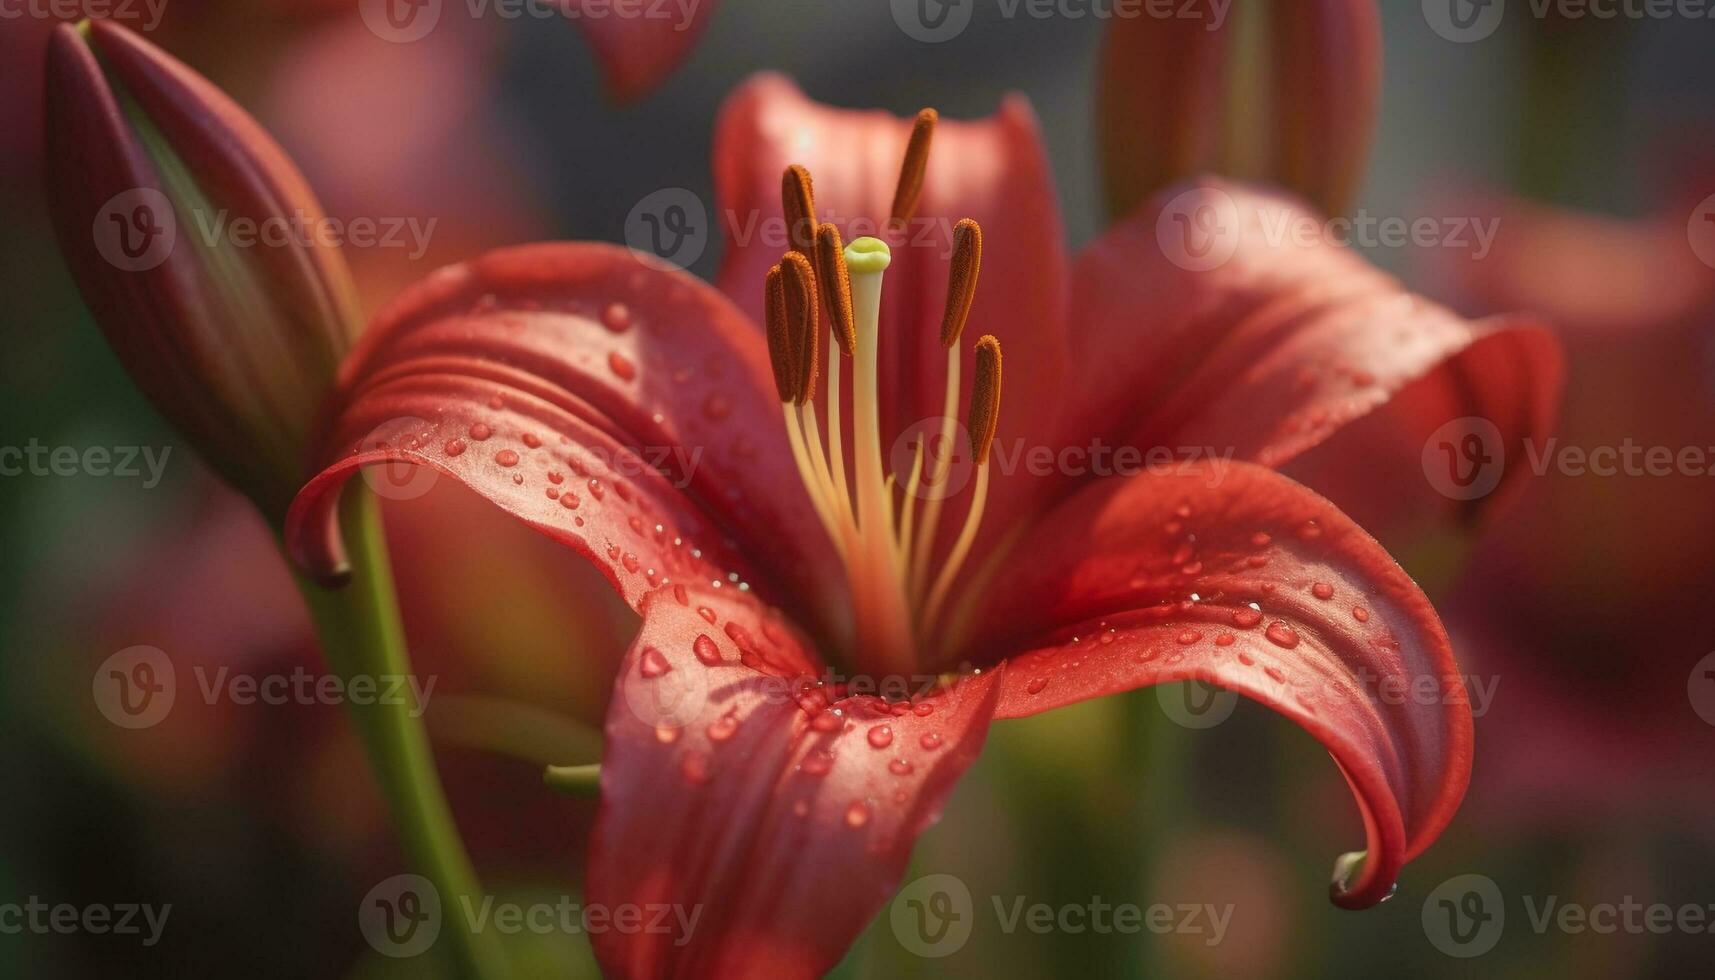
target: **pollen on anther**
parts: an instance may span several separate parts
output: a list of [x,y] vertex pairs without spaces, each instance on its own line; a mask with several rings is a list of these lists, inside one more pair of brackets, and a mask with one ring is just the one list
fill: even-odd
[[845,356],[854,356],[856,343],[855,319],[851,295],[850,273],[845,259],[843,242],[837,227],[831,223],[822,223],[816,230],[815,253],[817,278],[830,315],[830,325],[835,339]]
[[795,401],[801,405],[814,397],[817,377],[820,339],[816,277],[809,260],[803,253],[794,251],[786,254],[781,264],[785,303],[788,344],[793,364]]
[[978,466],[986,463],[998,424],[998,412],[1002,383],[1002,357],[999,342],[993,335],[983,335],[975,346],[975,376],[973,382],[968,427],[974,461]]
[[789,238],[794,249],[806,253],[811,252],[817,230],[815,218],[812,178],[805,167],[793,163],[785,169],[782,178],[782,195],[783,211]]
[[956,344],[967,322],[974,298],[980,268],[982,248],[982,235],[980,227],[974,219],[966,218],[958,222],[954,229],[953,250],[949,275],[946,306],[940,337],[943,347],[949,348]]
[[768,271],[765,281],[765,334],[778,395],[782,402],[793,402],[797,394],[797,375],[793,360],[788,321],[784,273],[781,265],[775,265]]
[[893,222],[909,222],[915,213],[923,184],[931,141],[938,118],[936,110],[927,107],[917,114],[907,146],[891,211]]

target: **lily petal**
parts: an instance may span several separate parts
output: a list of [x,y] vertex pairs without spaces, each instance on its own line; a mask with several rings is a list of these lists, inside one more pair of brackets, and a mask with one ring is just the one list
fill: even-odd
[[[1470,322],[1411,293],[1349,249],[1298,230],[1323,228],[1323,218],[1294,200],[1219,181],[1205,180],[1169,189],[1087,248],[1075,268],[1073,322],[1080,325],[1071,390],[1081,393],[1073,434],[1110,436],[1127,446],[1203,447],[1273,467],[1282,466],[1417,383],[1442,384],[1450,396],[1410,403],[1431,417],[1409,420],[1415,428],[1479,414],[1495,423],[1509,447],[1547,432],[1560,377],[1558,346],[1548,332],[1519,317]],[[1192,243],[1198,215],[1213,215],[1218,231],[1210,240]],[[1191,249],[1215,248],[1231,256],[1210,265]],[[1414,473],[1422,438],[1410,444]]]
[[[342,553],[331,511],[339,487],[363,465],[415,463],[452,476],[513,515],[591,559],[635,608],[647,592],[670,581],[757,588],[780,598],[819,596],[830,602],[842,594],[824,536],[801,489],[784,438],[761,337],[722,296],[691,277],[656,267],[623,248],[585,243],[556,243],[504,249],[435,273],[384,311],[345,366],[338,402],[319,462],[326,468],[308,483],[288,515],[287,540],[296,559],[323,578],[337,577]],[[735,540],[770,545],[739,550]]]
[[[812,173],[817,218],[837,224],[847,242],[859,233],[887,237],[894,247],[883,294],[880,385],[881,427],[887,439],[904,433],[916,422],[942,416],[946,357],[938,333],[945,307],[954,223],[973,217],[983,228],[982,268],[966,335],[995,334],[1012,363],[1030,366],[1007,376],[1007,401],[1019,409],[1002,411],[997,437],[1004,445],[1021,438],[1041,445],[1060,401],[1066,349],[1064,313],[1066,258],[1054,186],[1034,114],[1023,96],[1009,96],[993,116],[970,122],[941,119],[935,131],[916,217],[903,235],[889,236],[879,225],[887,220],[912,121],[887,112],[838,109],[812,101],[784,76],[764,73],[744,85],[730,98],[717,125],[714,151],[715,183],[730,240],[717,282],[758,323],[762,322],[760,282],[787,247],[780,201],[781,172],[793,162]],[[998,526],[1024,497],[1048,492],[1047,480],[997,480],[986,518]],[[973,372],[969,341],[963,341],[962,391],[956,404],[967,405]]]
[[1324,499],[1270,470],[1236,463],[1226,467],[1197,467],[1182,475],[1147,475],[1093,484],[1050,512],[1018,545],[1032,560],[1011,566],[992,590],[987,608],[1025,653],[1008,658],[999,716],[1025,716],[1079,700],[1158,683],[1200,678],[1255,699],[1297,723],[1327,747],[1354,790],[1368,832],[1367,856],[1354,872],[1350,855],[1338,867],[1332,898],[1343,907],[1364,907],[1385,898],[1402,864],[1429,846],[1451,818],[1469,781],[1473,716],[1444,628],[1422,592],[1369,535]]
[[608,906],[670,907],[696,924],[688,935],[615,930],[591,937],[607,974],[624,977],[814,977],[831,968],[898,884],[915,839],[934,821],[953,785],[980,750],[1000,687],[995,671],[966,678],[902,705],[863,695],[829,701],[817,657],[794,627],[744,596],[668,589],[646,598],[642,629],[623,665],[607,719],[601,807],[589,851],[587,898]]
[[701,37],[717,5],[717,0],[687,0],[669,5],[638,0],[629,3],[610,0],[560,0],[565,16],[578,22],[595,53],[610,95],[621,103],[638,99],[654,88],[682,62]]

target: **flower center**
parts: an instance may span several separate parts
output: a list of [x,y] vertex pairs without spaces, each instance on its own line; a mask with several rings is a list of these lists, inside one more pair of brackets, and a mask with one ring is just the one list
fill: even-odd
[[[905,673],[923,662],[917,654],[935,640],[948,595],[976,540],[989,487],[989,447],[995,432],[1001,384],[1001,354],[998,340],[985,334],[974,347],[975,374],[967,425],[976,472],[959,532],[943,556],[934,547],[944,499],[921,488],[942,486],[953,463],[945,451],[928,460],[920,439],[908,472],[889,472],[883,460],[878,391],[881,293],[892,250],[880,239],[863,236],[844,246],[834,224],[815,222],[810,174],[796,164],[783,177],[784,208],[794,247],[766,277],[767,337],[786,430],[803,484],[848,574],[857,634],[853,660],[863,669]],[[960,379],[959,339],[969,313],[980,266],[982,235],[976,221],[966,218],[956,225],[946,308],[939,335],[947,354],[944,403],[937,446],[949,446],[955,437]],[[924,109],[914,127],[892,209],[890,226],[908,223],[918,201],[936,115]],[[816,387],[822,342],[819,311],[825,307],[834,341],[826,350],[826,392],[818,404]],[[847,405],[841,387],[845,358],[851,362],[851,447],[845,446]]]

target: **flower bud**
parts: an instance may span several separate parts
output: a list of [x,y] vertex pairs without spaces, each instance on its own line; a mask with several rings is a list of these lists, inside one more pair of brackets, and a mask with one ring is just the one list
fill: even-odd
[[1327,214],[1341,213],[1362,181],[1380,100],[1382,43],[1376,0],[1280,0],[1202,6],[1202,17],[1139,17],[1114,19],[1105,35],[1099,82],[1099,118],[1110,212],[1124,216],[1155,192],[1190,177],[1211,174],[1276,185],[1307,198]]
[[290,159],[253,119],[211,83],[133,33],[108,21],[56,27],[46,60],[46,190],[60,248],[91,311],[123,365],[142,391],[213,467],[277,522],[302,480],[303,458],[339,363],[360,329],[360,310],[347,266],[310,189]]

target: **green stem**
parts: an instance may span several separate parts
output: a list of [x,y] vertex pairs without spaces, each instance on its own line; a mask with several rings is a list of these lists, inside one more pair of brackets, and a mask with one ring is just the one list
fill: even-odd
[[[404,700],[378,697],[373,704],[348,704],[348,710],[361,735],[411,867],[432,881],[448,911],[445,934],[452,937],[462,975],[485,980],[507,976],[505,954],[495,934],[474,932],[462,910],[481,901],[483,894],[454,822],[440,782],[420,708],[407,696]],[[301,577],[299,582],[331,670],[345,680],[410,676],[411,670],[376,502],[365,486],[349,486],[341,506],[341,521],[353,576],[345,587],[328,591]]]
[[547,766],[544,772],[544,782],[550,788],[563,795],[580,798],[597,798],[600,794],[600,782],[601,768],[599,764],[571,766]]

